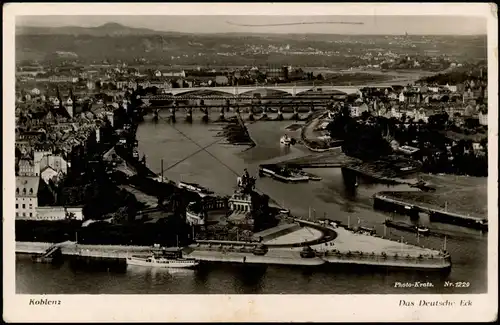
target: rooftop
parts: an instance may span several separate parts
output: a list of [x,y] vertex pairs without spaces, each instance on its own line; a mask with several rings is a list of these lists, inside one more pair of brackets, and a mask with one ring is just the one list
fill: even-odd
[[[35,176],[16,176],[16,193],[25,196],[37,196],[39,186],[39,182],[40,178]],[[19,193],[17,191],[19,189]]]

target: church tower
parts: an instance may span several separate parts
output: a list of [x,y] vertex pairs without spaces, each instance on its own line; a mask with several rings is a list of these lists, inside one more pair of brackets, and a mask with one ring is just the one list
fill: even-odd
[[66,101],[64,107],[65,105],[66,110],[71,118],[73,118],[74,114],[74,98],[73,94],[72,89],[70,89],[69,94],[69,96]]

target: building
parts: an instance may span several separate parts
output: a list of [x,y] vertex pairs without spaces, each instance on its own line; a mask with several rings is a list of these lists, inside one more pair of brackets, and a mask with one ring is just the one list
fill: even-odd
[[83,216],[82,207],[73,207],[51,206],[45,207],[39,207],[36,209],[37,213],[33,220],[42,221],[57,221],[69,219],[78,220],[83,220]]
[[488,114],[486,113],[481,112],[478,114],[479,120],[479,124],[482,125],[487,126],[488,124]]
[[216,76],[215,81],[217,85],[223,86],[228,85],[229,81],[229,79],[225,76]]
[[36,218],[36,209],[38,206],[38,198],[39,182],[40,178],[36,176],[16,176],[16,203],[16,219],[31,219]]
[[73,118],[74,112],[74,102],[72,96],[71,96],[69,97],[68,97],[64,104],[64,106],[66,110],[67,111],[70,118]]
[[26,159],[21,159],[20,158],[18,168],[19,166],[19,176],[39,176],[39,173],[37,173],[34,162],[30,160]]
[[[161,72],[159,76],[167,77],[180,77],[185,78],[186,76],[186,74],[184,70],[180,70],[182,71],[165,71]],[[154,74],[157,76],[156,74],[156,73]]]
[[50,76],[49,78],[49,82],[54,83],[74,83],[78,82],[78,77],[68,76]]
[[51,168],[58,173],[61,172],[66,175],[68,171],[68,163],[62,156],[58,155],[54,155],[50,154],[52,155],[47,155],[41,158],[39,163],[40,169],[40,171],[43,171],[46,167],[50,167]]
[[350,109],[350,113],[352,117],[357,117],[361,116],[363,112],[368,112],[369,110],[369,108],[367,104],[365,103],[363,103],[358,106],[358,105],[351,106]]
[[90,80],[88,82],[87,80],[86,86],[88,90],[93,90],[97,87],[96,86],[95,82],[94,82]]
[[265,72],[267,78],[270,79],[276,78],[277,79],[287,80],[288,78],[289,70],[288,72],[288,67],[276,67],[270,66],[272,67],[268,67]]

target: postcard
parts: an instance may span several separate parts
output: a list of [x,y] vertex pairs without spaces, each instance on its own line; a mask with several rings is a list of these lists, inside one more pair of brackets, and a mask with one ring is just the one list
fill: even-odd
[[3,174],[4,320],[10,322],[142,321],[217,322],[282,321],[286,322],[473,321],[496,321],[498,309],[498,209],[497,205],[498,77],[497,8],[495,4],[453,3],[312,3],[174,3],[170,4],[108,3],[12,3],[4,6]]

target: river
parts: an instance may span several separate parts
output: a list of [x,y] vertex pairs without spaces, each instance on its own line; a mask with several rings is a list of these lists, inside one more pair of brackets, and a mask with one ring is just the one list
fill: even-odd
[[[487,291],[487,236],[474,231],[448,225],[433,223],[431,228],[446,231],[450,234],[446,242],[446,249],[451,253],[453,264],[451,272],[448,276],[411,272],[396,272],[333,268],[313,270],[306,270],[294,267],[270,266],[263,268],[246,268],[241,266],[213,265],[199,270],[175,272],[165,270],[97,268],[76,266],[68,262],[58,266],[35,264],[25,257],[18,256],[16,264],[16,293],[49,294],[219,294],[301,294],[378,294],[421,293],[483,293]],[[223,144],[224,139],[206,149],[209,153],[202,151],[178,164],[178,162],[217,140],[215,136],[222,126],[214,124],[203,124],[200,117],[195,116],[194,124],[178,123],[173,127],[163,119],[155,123],[148,118],[139,126],[137,134],[140,155],[145,154],[148,166],[155,172],[160,172],[162,158],[166,177],[175,181],[196,182],[221,194],[231,194],[236,185],[236,173],[241,174],[246,167],[251,174],[256,175],[259,164],[310,154],[303,146],[281,147],[278,138],[285,133],[297,137],[299,131],[291,132],[284,129],[292,122],[258,122],[247,125],[256,145],[253,149]],[[299,184],[283,184],[268,178],[258,178],[256,185],[258,190],[267,194],[276,202],[291,210],[294,215],[305,216],[311,211],[313,217],[328,217],[346,222],[357,223],[375,227],[380,235],[384,232],[381,224],[387,215],[373,210],[371,197],[376,192],[389,189],[410,190],[406,185],[391,186],[367,183],[361,179],[355,193],[346,190],[340,168],[309,170],[322,177],[322,181]],[[398,239],[404,236],[404,241],[440,250],[444,244],[443,240],[435,237],[417,238],[411,234],[394,230],[387,230],[390,237]],[[435,287],[412,289],[395,288],[395,282],[416,282],[432,282]],[[444,289],[443,280],[470,282],[467,288],[448,287]],[[192,140],[180,134],[177,129]]]

